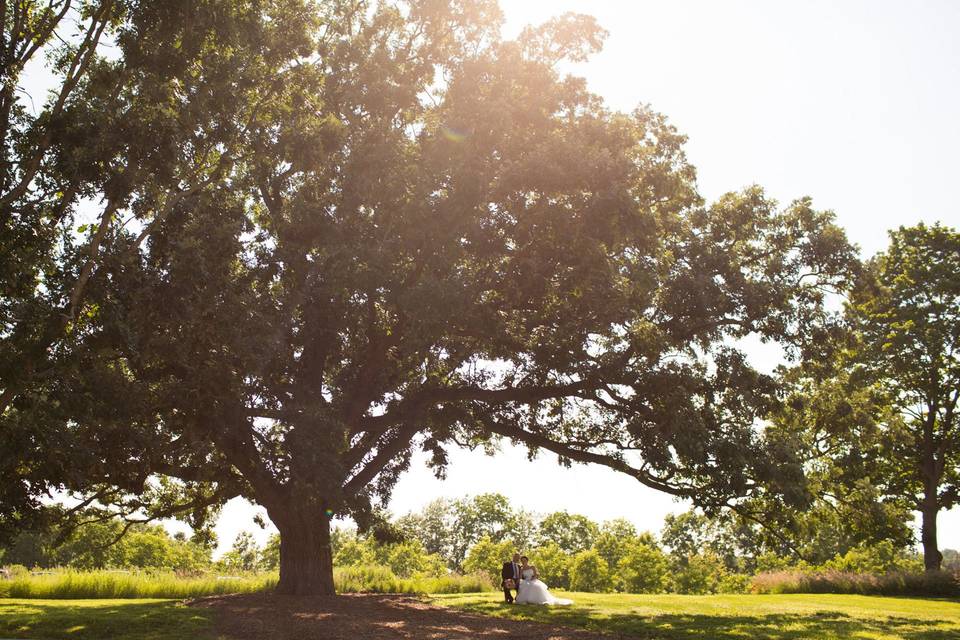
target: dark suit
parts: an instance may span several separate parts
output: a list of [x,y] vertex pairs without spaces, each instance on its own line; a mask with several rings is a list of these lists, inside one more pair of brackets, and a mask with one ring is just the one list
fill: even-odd
[[511,593],[511,589],[506,587],[506,580],[510,579],[514,580],[514,590],[518,589],[520,574],[520,564],[509,561],[504,563],[501,571],[502,581],[502,585],[506,603],[512,603],[514,598]]

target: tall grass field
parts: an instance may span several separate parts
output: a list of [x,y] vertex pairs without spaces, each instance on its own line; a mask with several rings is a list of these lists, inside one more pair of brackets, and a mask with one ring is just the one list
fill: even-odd
[[[91,571],[59,570],[54,572],[35,574],[22,572],[9,579],[0,580],[0,598],[41,599],[108,599],[163,598],[182,599],[216,595],[259,592],[274,589],[279,578],[276,572],[238,576],[207,575],[191,577],[179,576],[169,571]],[[368,566],[338,568],[333,572],[337,592],[422,594],[429,593],[460,593],[492,591],[494,586],[484,577],[451,575],[442,577],[398,578],[387,567]]]

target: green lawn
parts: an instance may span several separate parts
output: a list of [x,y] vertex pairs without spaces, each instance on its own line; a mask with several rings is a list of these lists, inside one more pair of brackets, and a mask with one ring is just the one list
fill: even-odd
[[623,633],[643,638],[670,640],[753,639],[787,640],[810,639],[823,640],[872,639],[895,640],[935,640],[960,639],[960,602],[934,599],[881,597],[846,595],[727,595],[705,596],[602,594],[571,593],[563,595],[576,601],[572,607],[549,607],[503,604],[501,594],[432,595],[433,603],[488,615],[545,622],[599,631]]
[[[960,639],[960,602],[932,599],[831,595],[737,595],[703,596],[595,594],[567,593],[576,603],[571,607],[504,606],[500,594],[477,594],[450,594],[430,596],[434,603],[478,613],[626,634],[653,640],[711,640],[715,639],[826,640],[935,640]],[[187,607],[175,600],[48,600],[0,599],[0,638],[154,640],[213,639],[213,610]]]
[[0,638],[24,638],[94,640],[175,640],[212,638],[212,611],[187,607],[174,600],[72,600],[0,599]]

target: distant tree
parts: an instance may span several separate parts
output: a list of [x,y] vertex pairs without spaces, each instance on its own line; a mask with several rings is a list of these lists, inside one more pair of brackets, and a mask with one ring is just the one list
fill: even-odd
[[516,546],[510,541],[496,542],[488,536],[484,537],[471,547],[463,563],[463,570],[468,573],[481,573],[490,577],[495,583],[499,583],[502,564],[510,558]]
[[572,557],[568,554],[554,542],[549,542],[543,545],[533,549],[528,554],[532,563],[537,567],[543,581],[551,587],[562,589],[570,589],[570,569]]
[[694,554],[686,558],[686,563],[672,567],[673,587],[676,592],[683,594],[703,594],[716,593],[720,590],[724,580],[728,573],[721,559],[711,552],[704,552]]
[[333,560],[335,566],[359,566],[373,564],[377,561],[374,548],[369,539],[352,535],[343,538],[334,553]]
[[[513,549],[520,549],[515,536],[522,530],[517,521],[517,515],[505,496],[496,493],[478,495],[472,498],[454,501],[451,537],[451,558],[454,568],[461,567],[469,550],[482,539],[486,538],[495,543],[504,543]],[[512,550],[503,557],[510,557]]]
[[896,547],[887,540],[873,545],[865,545],[850,550],[823,563],[824,568],[832,570],[859,573],[883,574],[895,571],[918,571],[922,569],[919,559],[915,553],[910,553]]
[[604,522],[599,529],[599,533],[595,536],[592,546],[604,559],[611,568],[617,567],[621,559],[630,547],[635,543],[642,542],[649,545],[656,546],[656,542],[652,535],[646,532],[639,537],[634,525],[625,519],[620,518]]
[[3,549],[2,562],[6,565],[20,565],[30,568],[50,567],[56,564],[53,547],[55,536],[53,532],[38,528],[22,531],[7,541]]
[[81,511],[80,515],[91,520],[82,526],[59,526],[52,521],[48,527],[24,531],[9,542],[4,551],[5,562],[45,568],[59,566],[89,569],[140,567],[163,568],[187,571],[198,571],[210,565],[212,551],[181,536],[172,537],[161,525],[132,525],[125,537],[120,535],[126,524],[117,518],[103,518],[97,512]]
[[451,569],[460,570],[469,549],[485,536],[496,542],[509,541],[518,551],[528,548],[536,530],[532,515],[513,506],[504,495],[491,493],[453,500],[440,499],[430,502],[418,513],[410,513],[397,520],[396,527],[405,537],[419,540],[427,553],[435,553],[443,557]]
[[[260,560],[261,564],[261,568],[267,571],[273,571],[279,569],[280,539],[279,534],[271,534],[268,539],[262,551]],[[334,554],[337,552],[334,549]]]
[[599,526],[588,518],[579,514],[571,514],[566,511],[560,511],[548,514],[539,522],[538,539],[540,545],[552,542],[556,544],[567,553],[573,555],[592,547],[599,532]]
[[948,548],[942,550],[943,558],[943,566],[945,570],[951,570],[955,571],[960,570],[960,552],[954,549]]
[[244,530],[237,535],[230,550],[225,553],[220,560],[220,564],[228,570],[239,571],[255,571],[260,565],[260,549],[251,533]]
[[427,552],[438,554],[446,559],[453,566],[454,548],[461,548],[454,538],[460,528],[455,525],[455,511],[453,501],[443,498],[438,498],[427,503],[421,511],[415,513],[411,512],[397,519],[396,524],[405,537],[419,540]]
[[926,570],[935,571],[942,566],[937,537],[938,513],[960,503],[960,325],[960,232],[938,225],[919,225],[890,232],[890,246],[868,262],[864,276],[851,295],[848,315],[856,338],[852,358],[866,379],[879,385],[886,393],[900,420],[890,420],[885,429],[886,460],[892,468],[885,480],[887,493],[907,499],[911,508],[921,512],[921,539]]
[[630,593],[656,593],[665,591],[670,583],[670,563],[668,557],[657,546],[641,542],[634,542],[628,546],[616,566],[615,577],[619,588]]
[[669,548],[671,555],[680,566],[685,565],[688,559],[702,553],[711,553],[724,560],[724,565],[734,569],[743,557],[753,553],[755,542],[747,537],[747,549],[741,544],[742,540],[736,534],[737,521],[726,512],[710,516],[693,508],[680,514],[668,514],[665,518],[661,536],[662,543]]
[[575,591],[596,592],[606,592],[613,591],[613,586],[609,569],[605,560],[594,550],[585,550],[573,556],[570,566],[570,589]]

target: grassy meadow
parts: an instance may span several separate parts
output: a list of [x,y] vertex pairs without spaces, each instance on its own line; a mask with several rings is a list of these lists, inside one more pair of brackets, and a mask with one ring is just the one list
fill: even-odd
[[657,640],[746,639],[793,640],[944,640],[960,638],[960,601],[944,599],[875,597],[871,596],[827,594],[755,595],[692,595],[660,594],[656,595],[559,593],[574,600],[574,606],[548,607],[503,604],[501,594],[436,595],[431,598],[433,603],[475,613],[506,618],[529,620]]
[[[944,640],[960,638],[960,602],[952,600],[828,594],[752,595],[643,595],[573,593],[564,593],[576,602],[571,607],[545,607],[503,604],[499,593],[435,594],[426,597],[431,603],[482,615],[534,621],[652,640],[762,639],[773,640]],[[159,599],[48,600],[9,598],[0,600],[0,637],[43,639],[65,639],[170,640],[183,638],[214,639],[214,611],[190,607],[177,600]]]

